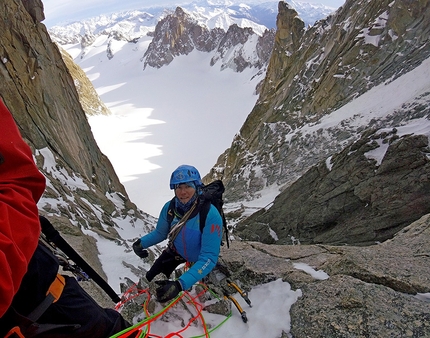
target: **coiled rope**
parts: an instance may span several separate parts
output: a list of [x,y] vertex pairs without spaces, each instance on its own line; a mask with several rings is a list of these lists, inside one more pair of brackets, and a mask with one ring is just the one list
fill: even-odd
[[[192,323],[200,319],[202,324],[203,332],[201,335],[190,337],[193,338],[200,338],[202,337],[209,338],[211,333],[221,326],[231,317],[232,313],[231,310],[227,317],[214,327],[209,330],[207,326],[202,312],[203,310],[203,306],[197,299],[203,294],[208,291],[218,298],[206,285],[200,283],[204,288],[201,292],[195,296],[193,296],[187,291],[183,292],[160,311],[152,315],[149,312],[147,307],[151,297],[149,289],[138,289],[137,283],[133,285],[123,294],[121,302],[116,305],[115,309],[120,312],[125,305],[137,297],[143,294],[147,295],[145,302],[142,304],[144,312],[147,317],[141,321],[134,325],[110,337],[111,338],[125,338],[129,337],[138,338],[171,338],[175,337],[184,338],[183,334],[189,329]],[[166,336],[161,336],[151,332],[151,325],[164,314],[173,309],[181,300],[184,300],[185,304],[191,305],[195,310],[197,314],[191,318],[185,326],[181,330],[167,334]]]

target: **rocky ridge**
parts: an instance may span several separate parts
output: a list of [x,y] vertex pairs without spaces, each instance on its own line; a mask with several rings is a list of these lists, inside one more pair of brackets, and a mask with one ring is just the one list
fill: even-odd
[[[82,50],[79,58],[84,58],[87,52],[95,42],[105,37],[106,43],[106,55],[109,60],[115,57],[116,51],[112,46],[118,41],[126,41],[130,43],[136,43],[150,36],[153,40],[142,58],[144,70],[147,66],[158,68],[166,66],[177,56],[186,55],[195,50],[214,54],[209,65],[220,64],[220,69],[230,68],[239,73],[246,68],[254,68],[261,73],[265,71],[273,46],[275,17],[277,12],[277,0],[261,4],[253,4],[238,6],[227,3],[219,3],[215,4],[205,1],[197,1],[177,8],[154,7],[109,15],[104,15],[79,22],[75,22],[50,28],[49,32],[53,40],[62,45],[79,44]],[[309,26],[317,19],[327,15],[334,9],[317,5],[291,1],[292,5],[302,14]]]
[[[153,34],[156,24],[167,16],[175,12],[176,7],[170,6],[152,6],[150,7],[116,13],[108,15],[103,14],[95,17],[80,21],[65,23],[49,27],[49,32],[53,40],[61,44],[72,44],[81,43],[83,37],[88,36],[97,37],[101,35],[120,35],[128,41],[145,36]],[[250,26],[259,36],[267,29],[272,29],[276,27],[276,16],[278,12],[278,1],[269,1],[262,3],[242,3],[242,5],[233,5],[227,1],[214,3],[206,0],[201,0],[186,4],[182,4],[181,8],[195,19],[199,25],[211,30],[215,28],[222,28],[225,32],[231,25],[236,24],[242,28]],[[335,9],[318,4],[293,1],[288,1],[297,11],[307,26],[311,26],[318,20],[330,14]]]
[[[353,119],[349,113],[339,124],[326,129],[310,128],[322,122],[324,118],[377,85],[390,83],[418,66],[430,56],[428,45],[429,28],[426,24],[430,14],[428,1],[415,2],[391,1],[348,1],[332,15],[318,22],[308,30],[297,16],[297,12],[284,2],[280,2],[274,47],[258,101],[229,148],[221,155],[206,179],[222,178],[227,188],[226,198],[230,202],[257,198],[263,190],[269,187],[278,187],[281,192],[315,164],[360,138],[362,131],[369,127],[376,128],[394,127],[414,117],[413,108],[409,111],[400,106],[384,117],[377,116],[370,122],[362,118],[359,111]],[[414,102],[408,102],[406,106],[413,106]]]
[[[208,53],[214,51],[214,55],[211,60],[210,65],[213,66],[219,61],[221,62],[221,69],[230,68],[235,71],[240,72],[247,68],[254,68],[261,69],[267,64],[273,45],[274,31],[271,32],[266,30],[260,38],[251,28],[241,28],[235,24],[230,26],[227,32],[220,28],[209,29],[201,25],[188,14],[184,12],[182,8],[178,7],[174,14],[167,16],[158,22],[154,32],[154,36],[143,57],[144,61],[144,69],[148,66],[155,68],[159,68],[167,65],[176,57],[180,55],[187,55],[194,50]],[[250,50],[254,52],[250,55],[246,52]],[[247,48],[250,44],[251,48]]]
[[58,46],[61,53],[63,59],[69,72],[73,79],[75,87],[79,96],[79,101],[81,104],[84,111],[87,116],[103,114],[101,115],[107,115],[111,114],[110,110],[106,106],[101,100],[91,82],[88,78],[83,70],[75,63],[70,55],[60,46]]

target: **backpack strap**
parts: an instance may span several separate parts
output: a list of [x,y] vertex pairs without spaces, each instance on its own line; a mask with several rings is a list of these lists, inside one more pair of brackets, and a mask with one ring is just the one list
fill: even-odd
[[77,328],[77,324],[58,324],[42,323],[44,324],[37,323],[37,320],[44,314],[51,304],[55,303],[60,297],[63,291],[65,284],[65,279],[62,275],[58,274],[51,284],[46,294],[46,296],[43,300],[32,312],[25,316],[18,313],[13,306],[9,308],[5,316],[10,322],[16,324],[6,333],[5,338],[18,338],[31,337],[50,331],[57,329],[66,329],[72,331]]
[[60,297],[64,288],[65,284],[65,278],[61,275],[57,273],[57,275],[55,279],[50,286],[44,299],[27,317],[29,319],[35,323],[53,302],[54,304]]
[[170,202],[169,207],[167,213],[167,221],[170,227],[171,224],[174,218],[174,213],[175,203],[174,199],[176,198],[172,198],[172,200]]
[[206,220],[208,214],[210,209],[211,203],[209,200],[204,200],[201,205],[199,213],[200,217],[200,230],[203,234],[203,230],[205,226]]
[[[203,229],[205,225],[207,215],[209,211],[211,203],[209,200],[202,200],[201,202],[200,200],[198,207],[200,218],[200,231],[203,232]],[[170,202],[169,207],[167,213],[167,221],[169,225],[170,226],[174,218],[175,211],[174,213],[175,204],[174,197]]]
[[[205,226],[206,220],[206,219],[210,209],[212,203],[208,200],[204,200],[201,205],[200,210],[200,230],[202,233]],[[227,229],[225,216],[221,208],[221,212],[217,209],[218,213],[219,212],[222,219],[222,222],[225,234],[227,246],[229,249],[228,229]],[[221,242],[221,246],[225,243]]]
[[[169,204],[169,206],[167,212],[167,221],[170,227],[173,220],[175,216],[175,197],[173,197]],[[201,200],[198,200],[196,208],[194,208],[194,210],[189,216],[189,218],[191,218],[195,217],[200,210],[202,204]],[[179,216],[178,216],[179,218],[181,217]]]
[[27,338],[36,337],[45,333],[50,333],[54,330],[63,330],[72,336],[73,336],[73,331],[79,328],[81,326],[78,324],[65,324],[39,323],[34,321],[27,317],[20,314],[11,306],[6,313],[7,317],[14,326],[6,333],[5,338]]
[[21,331],[20,327],[19,326],[15,326],[10,330],[7,333],[4,337],[5,338],[25,338]]

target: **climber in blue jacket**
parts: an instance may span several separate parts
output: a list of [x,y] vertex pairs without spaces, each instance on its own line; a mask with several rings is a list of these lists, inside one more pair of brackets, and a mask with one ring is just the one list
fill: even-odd
[[186,262],[192,263],[190,269],[183,274],[176,280],[167,280],[155,281],[159,285],[156,291],[158,301],[166,302],[176,297],[181,291],[190,289],[195,283],[205,277],[215,266],[218,260],[222,235],[222,219],[215,206],[210,205],[204,226],[200,226],[200,219],[199,214],[202,209],[203,201],[199,196],[202,185],[200,174],[195,167],[188,165],[181,165],[171,174],[170,187],[175,192],[175,197],[164,205],[160,213],[156,227],[153,231],[139,239],[133,245],[133,250],[139,257],[144,258],[148,256],[147,248],[168,239],[169,243],[167,247],[157,259],[146,275],[148,282],[152,281],[155,276],[162,273],[168,278],[179,264]]

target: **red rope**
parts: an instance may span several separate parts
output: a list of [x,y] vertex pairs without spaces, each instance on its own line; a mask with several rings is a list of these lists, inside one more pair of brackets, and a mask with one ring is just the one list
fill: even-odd
[[[155,316],[145,321],[140,325],[125,333],[120,336],[122,338],[126,338],[133,334],[139,333],[139,337],[145,328],[146,328],[145,338],[171,338],[176,337],[183,338],[181,334],[189,328],[193,322],[199,319],[201,320],[204,331],[204,336],[208,338],[209,337],[209,333],[205,323],[202,311],[204,306],[195,300],[207,291],[203,290],[193,298],[188,291],[183,292],[181,296],[177,298]],[[164,337],[150,332],[151,324],[168,311],[181,300],[186,295],[188,299],[187,304],[191,304],[196,310],[197,314],[189,320],[188,324],[180,330],[169,334]],[[151,298],[151,296],[148,289],[140,290],[137,288],[137,284],[134,284],[123,294],[121,302],[116,305],[115,309],[120,310],[128,302],[146,292],[147,298],[142,306],[147,317],[152,317],[148,310],[148,304]]]
[[137,287],[137,283],[135,283],[124,292],[121,298],[122,298],[120,302],[115,306],[115,310],[120,311],[125,304],[135,298],[144,293],[147,293],[149,296],[149,292],[148,289],[138,289]]
[[209,333],[207,329],[206,322],[205,324],[204,318],[202,314],[203,307],[201,303],[196,302],[196,299],[206,292],[206,290],[203,290],[193,298],[187,291],[187,295],[190,299],[191,304],[196,308],[197,312],[197,316],[195,317],[196,319],[199,317],[200,317],[204,331],[205,337],[209,337]]

